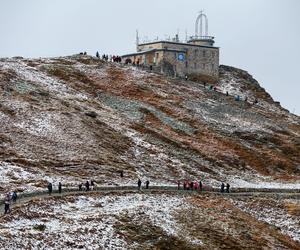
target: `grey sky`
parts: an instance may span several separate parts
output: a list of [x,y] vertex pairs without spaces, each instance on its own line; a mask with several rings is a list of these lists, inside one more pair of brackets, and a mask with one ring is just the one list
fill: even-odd
[[300,114],[300,83],[299,79],[300,37],[300,0],[154,0],[150,1],[140,0],[8,0],[0,0],[0,57],[9,57],[18,55],[26,57],[43,57],[68,55],[84,51],[93,54],[98,50],[102,53],[122,54],[135,51],[135,30],[139,29],[141,37],[147,36],[151,38],[159,37],[164,38],[166,34],[173,36],[179,30],[182,40],[185,36],[185,28],[192,36],[194,32],[194,23],[198,11],[204,9],[209,19],[209,33],[216,37],[216,46],[221,47],[221,63],[245,69],[254,76],[269,93],[285,107],[291,111]]

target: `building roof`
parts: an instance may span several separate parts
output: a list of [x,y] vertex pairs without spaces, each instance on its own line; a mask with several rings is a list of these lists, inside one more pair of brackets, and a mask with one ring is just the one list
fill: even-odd
[[175,42],[169,41],[159,40],[161,41],[156,41],[152,42],[139,44],[140,45],[147,45],[159,43],[165,43],[172,44],[183,45],[188,46],[201,47],[215,49],[219,49],[219,47],[211,46],[198,45],[189,43]]
[[157,52],[159,51],[174,52],[182,53],[186,53],[186,51],[185,50],[181,50],[175,49],[163,48],[165,49],[151,49],[137,52],[129,54],[124,55],[121,57],[127,57],[131,56],[140,55],[144,54]]

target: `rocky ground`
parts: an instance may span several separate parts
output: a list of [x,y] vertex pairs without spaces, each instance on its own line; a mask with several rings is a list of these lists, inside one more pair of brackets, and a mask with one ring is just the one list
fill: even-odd
[[277,200],[269,198],[232,198],[209,194],[194,194],[186,193],[170,194],[156,193],[146,194],[133,192],[120,194],[111,192],[100,196],[95,194],[87,196],[82,195],[31,201],[16,207],[10,215],[0,218],[0,248],[5,249],[18,249],[22,248],[35,249],[155,249],[294,249],[300,249],[300,221],[299,217],[300,205],[299,201],[289,199]]
[[[55,190],[59,181],[65,186],[73,186],[89,179],[95,179],[98,185],[122,185],[135,184],[137,179],[150,180],[151,185],[175,184],[179,180],[202,180],[204,187],[219,186],[221,181],[230,183],[232,187],[300,188],[300,118],[283,109],[246,71],[226,66],[220,66],[220,79],[215,91],[202,83],[170,78],[128,66],[104,62],[88,56],[71,56],[62,58],[38,59],[8,58],[0,60],[0,195],[11,190],[27,192],[45,189],[48,180],[53,182]],[[111,193],[101,196],[94,194],[40,200],[34,199],[24,204],[15,206],[12,213],[0,218],[0,247],[6,249],[61,249],[87,248],[96,249],[165,249],[300,249],[299,201],[294,199],[282,199],[255,197],[222,197],[211,194],[166,194],[158,192],[149,194],[131,192],[127,193]],[[241,101],[233,100],[236,95],[241,97]],[[124,177],[120,178],[120,170],[124,171]],[[258,98],[258,104],[252,103]]]
[[[284,187],[299,187],[300,155],[300,122],[298,117],[281,108],[247,72],[227,66],[220,66],[220,81],[217,87],[218,91],[211,91],[201,83],[168,78],[134,68],[111,63],[106,63],[87,56],[73,56],[68,57],[45,59],[25,59],[17,58],[0,60],[0,156],[1,188],[4,193],[8,185],[19,190],[30,190],[44,188],[47,181],[62,182],[66,185],[72,185],[88,178],[94,178],[101,185],[135,183],[137,178],[150,179],[152,183],[174,183],[179,179],[202,179],[206,185],[218,186],[220,181],[227,181],[236,186],[257,187],[261,186]],[[235,102],[233,95],[240,95],[243,100],[247,95],[248,101]],[[121,181],[118,177],[120,169],[124,171],[125,176]],[[252,104],[256,97],[260,102],[256,105]],[[230,96],[223,95],[228,91]]]

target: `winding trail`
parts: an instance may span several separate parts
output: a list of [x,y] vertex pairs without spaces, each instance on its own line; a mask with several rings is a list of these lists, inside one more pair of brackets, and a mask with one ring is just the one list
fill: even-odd
[[[107,193],[115,192],[122,193],[134,192],[139,193],[173,193],[189,195],[195,194],[197,193],[206,194],[226,196],[240,196],[244,197],[248,196],[263,197],[271,197],[277,199],[282,199],[291,198],[300,200],[300,189],[265,189],[243,188],[233,188],[230,193],[220,193],[219,189],[215,188],[210,188],[210,190],[202,191],[198,191],[184,190],[182,189],[178,190],[177,186],[152,186],[148,189],[144,189],[138,190],[137,186],[99,186],[95,187],[93,191],[79,191],[78,188],[63,188],[62,193],[58,193],[58,190],[54,190],[50,196],[47,190],[43,191],[27,193],[22,193],[18,195],[17,203],[12,203],[12,210],[15,205],[19,206],[24,204],[27,202],[38,199],[47,199],[53,197],[61,197],[77,195],[83,195]],[[0,214],[4,209],[4,200],[2,199],[0,207]]]

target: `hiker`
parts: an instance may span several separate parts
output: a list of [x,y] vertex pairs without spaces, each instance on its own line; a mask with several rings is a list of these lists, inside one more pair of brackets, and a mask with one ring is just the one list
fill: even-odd
[[226,96],[229,96],[229,94],[227,90],[226,92]]
[[177,183],[177,187],[179,191],[180,189],[180,181],[178,180]]
[[141,190],[141,185],[142,183],[140,179],[138,179],[138,189]]
[[93,180],[91,180],[91,191],[95,190],[94,189],[94,187],[95,185]]
[[58,187],[58,192],[61,193],[62,193],[62,186],[61,182],[59,182]]
[[52,184],[50,181],[48,184],[48,192],[50,196],[52,193]]
[[198,182],[196,180],[194,183],[194,189],[197,190],[198,190]]
[[202,181],[199,181],[199,190],[202,191],[203,189]]
[[203,82],[203,86],[205,89],[206,85],[206,82]]
[[82,188],[83,184],[81,182],[78,187],[79,187],[79,191],[82,191]]
[[83,55],[87,55],[87,52],[84,52]]
[[185,76],[185,80],[187,81],[188,80],[188,76],[186,74]]
[[240,96],[238,94],[235,98],[235,101],[240,101]]
[[17,195],[16,191],[13,191],[12,196],[13,203],[14,202],[18,201],[17,200]]
[[4,210],[4,214],[6,214],[10,212],[11,212],[10,205],[10,200],[8,196],[5,200],[4,205],[5,203]]
[[150,66],[150,71],[154,70],[153,69],[153,66],[151,64]]
[[258,99],[255,99],[254,103],[252,104],[258,104]]
[[220,192],[223,193],[224,193],[224,190],[225,186],[223,182],[222,181]]
[[248,97],[246,95],[245,100],[246,103],[248,101]]
[[124,177],[124,173],[122,169],[120,172],[120,177],[123,178]]
[[193,192],[194,185],[193,181],[191,181],[190,184],[190,188]]
[[97,50],[96,55],[97,56],[95,57],[100,58],[99,52]]
[[149,189],[149,185],[150,183],[148,179],[145,184],[146,184],[146,189]]
[[228,182],[226,185],[226,193],[229,193],[230,191],[230,186]]
[[86,191],[89,191],[90,190],[90,186],[89,181],[86,181],[85,185],[86,189]]

